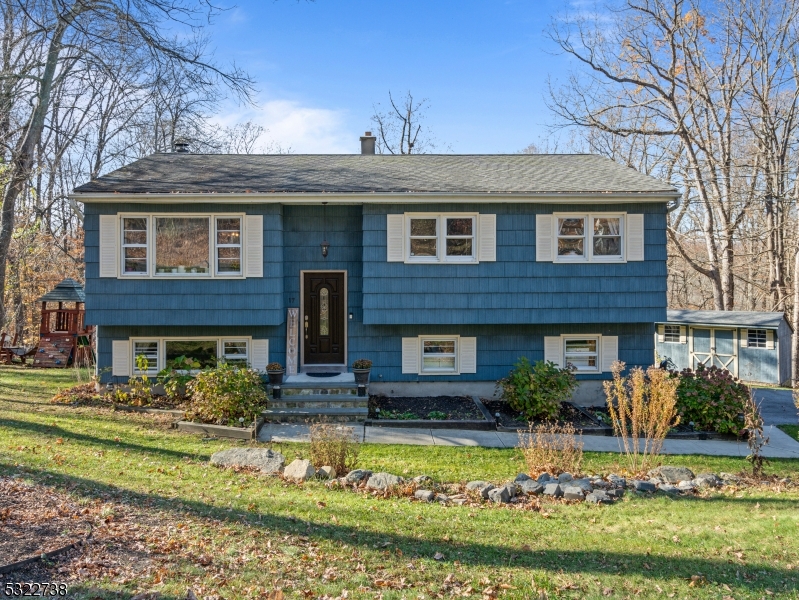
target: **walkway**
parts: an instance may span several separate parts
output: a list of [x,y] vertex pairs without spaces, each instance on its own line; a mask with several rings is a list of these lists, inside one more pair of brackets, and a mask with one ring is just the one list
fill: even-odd
[[[501,448],[512,448],[518,444],[518,436],[514,433],[505,433],[490,431],[391,428],[366,426],[355,423],[355,431],[364,442],[390,444],[458,446],[477,446]],[[664,441],[663,454],[691,454],[744,457],[748,455],[747,443],[713,440],[670,440]],[[309,426],[301,424],[267,424],[260,430],[259,441],[290,442],[309,442]],[[799,443],[774,426],[766,426],[766,433],[770,438],[770,443],[762,453],[769,458],[799,458]],[[615,437],[594,436],[583,436],[584,451],[619,452],[619,441]]]
[[759,404],[762,417],[767,425],[791,424],[796,425],[799,421],[797,414],[797,409],[793,402],[792,391],[787,389],[758,388],[754,390],[756,400]]

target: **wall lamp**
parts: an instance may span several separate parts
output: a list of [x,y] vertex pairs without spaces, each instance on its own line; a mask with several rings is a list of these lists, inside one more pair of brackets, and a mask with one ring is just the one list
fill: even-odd
[[322,256],[326,258],[328,255],[329,248],[330,244],[327,240],[325,240],[319,245],[321,246]]

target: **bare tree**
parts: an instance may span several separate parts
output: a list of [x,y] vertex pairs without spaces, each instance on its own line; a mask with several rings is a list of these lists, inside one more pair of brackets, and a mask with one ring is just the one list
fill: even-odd
[[424,124],[425,112],[430,107],[428,99],[415,100],[410,91],[397,103],[389,90],[390,111],[382,112],[379,104],[373,107],[374,113],[371,119],[376,126],[377,134],[377,152],[381,154],[414,154],[427,153],[436,149],[435,141]]

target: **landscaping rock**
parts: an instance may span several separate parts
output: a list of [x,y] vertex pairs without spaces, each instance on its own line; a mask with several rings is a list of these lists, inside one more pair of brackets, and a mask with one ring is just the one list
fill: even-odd
[[538,476],[536,480],[540,483],[546,483],[552,480],[552,476],[548,473],[543,473]]
[[478,491],[487,486],[492,484],[488,483],[490,482],[480,480],[472,481],[466,484],[466,489],[470,491]]
[[530,480],[532,479],[526,474],[524,473],[519,473],[516,477],[514,481],[518,483],[519,483]]
[[436,494],[435,497],[435,501],[439,502],[444,503],[448,502],[450,499],[447,495],[443,494]]
[[718,474],[720,478],[724,483],[737,483],[741,481],[741,479],[739,476],[729,473],[722,472]]
[[366,487],[370,489],[384,490],[398,485],[404,481],[401,477],[387,473],[374,473],[369,478],[367,482]]
[[719,487],[722,485],[722,481],[713,473],[703,473],[696,476],[692,481],[695,486],[699,488],[712,487]]
[[534,495],[540,495],[544,489],[544,485],[534,480],[527,480],[522,482],[519,486],[523,494]]
[[426,490],[418,490],[414,493],[414,497],[420,500],[427,502],[432,502],[436,498],[436,494],[434,491]]
[[595,478],[590,481],[591,485],[595,488],[605,489],[609,489],[614,486],[612,483],[599,478]]
[[682,492],[690,492],[695,491],[696,487],[692,481],[682,481],[677,484],[677,488]]
[[625,478],[615,474],[610,474],[607,478],[608,482],[616,486],[624,488],[628,484]]
[[349,472],[345,477],[345,481],[350,484],[359,482],[365,479],[367,479],[372,475],[372,471],[366,470],[357,469]]
[[494,488],[488,492],[488,496],[490,500],[496,503],[508,503],[513,496],[511,492],[510,486],[505,485],[498,488]]
[[286,479],[299,482],[305,481],[311,478],[316,474],[316,470],[313,466],[310,460],[304,459],[305,460],[297,459],[284,468],[283,474]]
[[629,482],[636,491],[654,493],[657,489],[656,485],[652,483],[647,481],[636,480],[632,480]]
[[582,478],[580,479],[574,480],[568,484],[572,486],[579,487],[585,493],[589,493],[593,491],[592,481],[587,478]]
[[[619,499],[623,497],[624,493],[624,489],[620,488],[613,488],[603,492],[608,496],[615,499]],[[595,490],[595,494],[598,490]]]
[[427,483],[432,482],[432,478],[426,475],[421,475],[413,478],[413,482],[419,485],[421,485]]
[[663,483],[658,486],[659,491],[663,492],[670,495],[677,495],[681,492],[677,487],[669,483]]
[[331,466],[322,466],[316,473],[317,477],[324,479],[335,479],[337,475],[335,469]]
[[568,485],[563,491],[563,495],[564,499],[571,500],[575,500],[582,501],[585,499],[585,495],[580,487]]
[[574,479],[572,475],[569,473],[561,473],[557,478],[558,483],[562,483],[561,484],[570,482]]
[[231,448],[214,453],[209,460],[211,464],[224,467],[235,466],[255,467],[268,474],[276,474],[281,472],[285,463],[285,459],[283,455],[270,449],[260,448]]
[[543,495],[555,497],[563,497],[563,491],[558,483],[549,483],[544,486]]
[[671,484],[675,484],[681,481],[694,479],[695,475],[691,470],[685,467],[667,466],[661,466],[649,471],[648,474],[651,477],[657,477]]
[[595,491],[585,496],[585,500],[590,503],[597,504],[612,504],[614,500],[612,497],[603,490],[595,490]]

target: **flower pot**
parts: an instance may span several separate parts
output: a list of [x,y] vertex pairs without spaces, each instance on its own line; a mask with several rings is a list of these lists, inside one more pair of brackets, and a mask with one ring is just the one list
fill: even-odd
[[268,378],[271,385],[281,385],[283,382],[283,377],[285,373],[285,369],[278,371],[267,371]]
[[369,381],[370,369],[353,369],[356,384],[367,384]]

